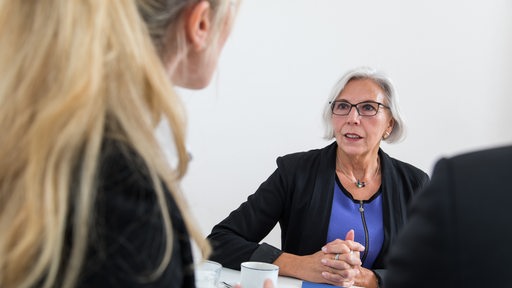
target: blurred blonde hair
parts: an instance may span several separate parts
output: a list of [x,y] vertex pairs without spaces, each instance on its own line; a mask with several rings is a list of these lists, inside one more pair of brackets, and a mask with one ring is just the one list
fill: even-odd
[[[181,102],[173,91],[159,55],[167,49],[159,44],[167,34],[158,34],[156,28],[148,21],[160,17],[147,8],[162,3],[176,10],[173,17],[160,18],[176,35],[176,44],[169,53],[182,53],[186,48],[185,36],[180,32],[180,14],[186,6],[199,0],[169,0],[94,0],[72,1],[67,0],[9,1],[0,0],[0,104],[0,175],[0,287],[56,287],[73,287],[79,274],[87,244],[95,196],[102,139],[112,137],[128,145],[144,160],[154,185],[166,232],[166,250],[162,261],[151,277],[158,277],[170,262],[172,247],[172,226],[161,181],[168,186],[182,213],[191,236],[206,256],[209,252],[209,246],[191,218],[178,186],[178,181],[186,172],[188,160],[185,144],[185,117]],[[168,121],[173,135],[179,161],[176,167],[170,167],[155,137],[154,129],[162,117]],[[73,227],[70,257],[63,262],[66,227]],[[222,23],[220,15],[229,1],[212,1],[215,21]]]

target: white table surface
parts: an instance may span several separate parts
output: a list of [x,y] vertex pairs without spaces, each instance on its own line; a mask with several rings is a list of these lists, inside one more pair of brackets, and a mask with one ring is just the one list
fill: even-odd
[[[232,285],[236,284],[240,282],[240,271],[227,268],[223,267],[220,276],[220,280]],[[276,288],[302,288],[302,280],[294,278],[282,276],[279,276],[277,286]],[[358,286],[353,286],[350,288],[363,288]]]
[[[220,281],[223,281],[229,284],[235,284],[240,282],[240,271],[227,268],[223,267],[221,273],[220,277]],[[302,281],[298,279],[289,277],[281,276],[279,276],[278,279],[277,288],[301,288],[302,284]]]

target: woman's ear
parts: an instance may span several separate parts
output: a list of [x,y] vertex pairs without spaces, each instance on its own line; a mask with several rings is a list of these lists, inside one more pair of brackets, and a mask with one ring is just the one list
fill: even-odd
[[394,118],[391,118],[389,124],[388,128],[386,129],[382,138],[383,139],[387,139],[393,130],[395,122]]
[[393,118],[391,118],[389,124],[389,126],[388,127],[392,130],[394,127],[395,123],[395,119]]
[[189,41],[190,47],[192,49],[199,51],[203,49],[207,46],[211,30],[210,7],[210,3],[207,1],[201,1],[189,8],[187,15],[186,13],[185,25],[187,41]]

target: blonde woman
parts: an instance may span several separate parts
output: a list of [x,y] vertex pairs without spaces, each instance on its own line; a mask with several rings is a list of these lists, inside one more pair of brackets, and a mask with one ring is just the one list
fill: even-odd
[[[0,287],[194,287],[190,236],[201,248],[206,257],[210,248],[191,219],[177,185],[186,170],[188,160],[184,142],[185,130],[183,109],[170,84],[195,89],[203,88],[209,83],[220,52],[229,33],[238,3],[225,0],[75,0],[1,1],[0,6],[0,125],[2,133],[0,146]],[[154,135],[154,128],[163,119],[169,122],[177,151],[178,165],[170,168]]]

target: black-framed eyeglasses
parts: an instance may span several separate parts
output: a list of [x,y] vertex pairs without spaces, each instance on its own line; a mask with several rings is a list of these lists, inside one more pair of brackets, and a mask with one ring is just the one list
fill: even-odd
[[343,100],[337,100],[329,103],[331,106],[332,113],[336,115],[343,116],[348,115],[351,111],[352,107],[355,107],[357,111],[360,116],[373,116],[377,114],[380,106],[389,109],[389,107],[381,103],[374,101],[364,101],[356,104],[352,104],[347,101]]

